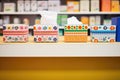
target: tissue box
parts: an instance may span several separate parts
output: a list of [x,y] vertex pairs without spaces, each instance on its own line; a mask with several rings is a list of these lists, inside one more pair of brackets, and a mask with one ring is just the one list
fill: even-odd
[[64,34],[64,41],[67,42],[87,42],[88,38],[87,34],[88,36],[88,26],[86,25],[67,25],[66,27],[65,25]]
[[27,42],[28,40],[28,25],[20,24],[7,24],[3,26],[3,41],[6,42]]
[[58,27],[57,26],[49,25],[34,25],[34,41],[37,42],[57,42],[58,40]]
[[91,41],[94,42],[115,42],[116,32],[116,26],[114,25],[98,25],[100,26],[94,25],[96,26],[91,26]]

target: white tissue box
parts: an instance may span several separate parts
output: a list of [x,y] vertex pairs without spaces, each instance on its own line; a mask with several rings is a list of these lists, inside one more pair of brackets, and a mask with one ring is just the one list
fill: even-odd
[[15,3],[4,3],[4,12],[15,12],[15,7],[16,9]]
[[116,26],[114,25],[93,25],[95,26],[91,26],[91,41],[94,42],[115,42],[116,34]]
[[53,0],[49,1],[48,2],[48,11],[55,11],[59,12],[60,10],[60,0],[52,1]]
[[3,26],[3,41],[6,42],[27,42],[28,40],[28,25],[20,24],[7,24]]
[[31,10],[32,12],[36,12],[37,10],[37,1],[35,0],[31,0]]
[[34,41],[37,42],[57,42],[58,40],[58,27],[57,26],[49,25],[34,25]]
[[48,1],[37,1],[38,11],[43,11],[46,10],[44,11],[48,10]]
[[25,12],[30,12],[30,0],[25,0]]
[[18,0],[17,3],[17,11],[20,12],[24,12],[24,11],[25,7],[24,9],[25,4],[24,6],[24,1],[22,0]]

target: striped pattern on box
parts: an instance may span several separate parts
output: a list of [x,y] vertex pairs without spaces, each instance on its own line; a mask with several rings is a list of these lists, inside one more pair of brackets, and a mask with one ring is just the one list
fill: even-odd
[[58,40],[58,27],[57,26],[49,25],[34,25],[34,41],[37,42],[57,42]]
[[65,25],[64,34],[64,41],[67,42],[87,42],[88,38],[87,40],[88,28],[88,26],[86,25],[67,25],[66,27]]
[[20,24],[7,24],[3,26],[3,41],[6,42],[27,42],[28,40],[28,25]]
[[116,26],[114,25],[94,25],[96,26],[91,26],[91,41],[94,42],[115,42],[116,32]]

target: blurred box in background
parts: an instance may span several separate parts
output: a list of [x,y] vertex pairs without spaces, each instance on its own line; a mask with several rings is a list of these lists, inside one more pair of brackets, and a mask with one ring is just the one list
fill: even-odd
[[111,10],[111,0],[101,0],[101,12],[110,12]]
[[91,12],[99,12],[100,10],[100,6],[99,8],[100,4],[99,6],[100,3],[99,0],[91,0]]
[[89,25],[89,17],[87,16],[83,16],[81,17],[81,21],[84,25],[85,24]]
[[60,8],[60,12],[67,12],[67,6],[65,5],[61,5]]
[[16,7],[15,4],[16,3],[4,3],[4,12],[15,12]]
[[111,11],[114,12],[119,12],[120,10],[120,5],[119,0],[112,0]]
[[48,1],[37,1],[38,12],[39,11],[44,11],[48,10]]
[[89,12],[90,11],[89,8],[90,4],[89,6],[89,0],[80,0],[80,12]]
[[30,0],[25,0],[25,12],[30,12]]
[[31,12],[36,12],[37,10],[37,1],[35,0],[31,0]]
[[25,4],[24,6],[24,1],[22,0],[18,0],[17,3],[17,11],[20,12],[24,12],[25,6],[24,8]]
[[70,12],[79,12],[79,1],[67,1],[67,11]]

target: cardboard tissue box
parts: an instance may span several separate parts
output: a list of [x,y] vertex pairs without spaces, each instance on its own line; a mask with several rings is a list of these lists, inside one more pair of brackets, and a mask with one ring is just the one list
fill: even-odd
[[58,27],[57,26],[49,25],[34,25],[34,41],[37,42],[57,42],[58,40]]
[[[68,18],[68,24],[65,26],[64,31],[64,41],[67,42],[87,42],[88,40],[88,35],[87,37],[88,33],[88,26],[81,23],[77,20],[76,19],[75,17],[71,17],[73,18]],[[74,23],[73,24],[73,22],[74,22]]]
[[57,13],[55,12],[46,11],[42,11],[41,14],[42,18],[41,16],[41,24],[35,25],[34,26],[34,41],[37,42],[57,42],[58,40],[58,30],[59,30],[57,26]]
[[7,24],[3,26],[3,42],[27,42],[28,40],[28,25],[20,24]]
[[116,32],[116,26],[114,25],[98,25],[100,26],[94,25],[96,26],[91,26],[91,41],[94,42],[115,42]]

